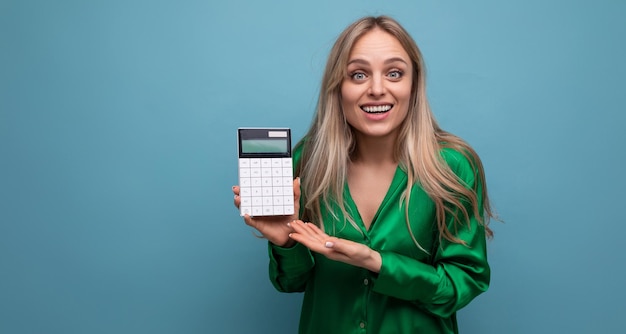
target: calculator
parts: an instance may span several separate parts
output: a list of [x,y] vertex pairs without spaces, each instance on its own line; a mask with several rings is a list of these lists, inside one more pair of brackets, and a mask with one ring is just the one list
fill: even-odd
[[291,150],[291,132],[289,128],[238,128],[239,177],[240,195],[240,215],[261,216],[267,216],[290,215],[294,214],[293,169]]

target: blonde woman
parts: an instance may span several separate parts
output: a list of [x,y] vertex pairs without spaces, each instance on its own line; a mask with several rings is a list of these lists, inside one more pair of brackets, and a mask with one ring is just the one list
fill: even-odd
[[[255,228],[269,241],[270,279],[279,292],[305,292],[299,328],[299,333],[458,333],[455,313],[488,288],[490,273],[486,252],[486,240],[491,234],[488,224],[491,213],[481,161],[473,149],[461,139],[440,129],[430,110],[426,96],[423,58],[415,42],[395,20],[383,16],[361,18],[343,31],[331,50],[323,78],[315,117],[307,135],[294,147],[296,215],[288,217],[244,217],[245,223]],[[235,205],[240,206],[239,188],[234,186]]]

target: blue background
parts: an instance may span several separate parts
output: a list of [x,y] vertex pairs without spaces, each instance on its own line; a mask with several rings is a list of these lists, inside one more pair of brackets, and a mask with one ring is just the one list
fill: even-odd
[[236,127],[241,126],[290,126],[296,139],[306,131],[314,109],[323,65],[332,42],[346,25],[363,15],[392,14],[415,37],[427,60],[430,101],[442,127],[467,139],[483,157],[493,202],[505,223],[493,222],[496,237],[490,244],[489,254],[493,272],[491,289],[459,313],[462,333],[612,333],[622,331],[626,296],[624,190],[626,87],[626,3],[622,1],[435,1],[283,1],[1,0],[0,5],[0,333],[295,333],[302,295],[277,293],[268,281],[266,241],[255,238],[232,205],[231,185],[236,183]]

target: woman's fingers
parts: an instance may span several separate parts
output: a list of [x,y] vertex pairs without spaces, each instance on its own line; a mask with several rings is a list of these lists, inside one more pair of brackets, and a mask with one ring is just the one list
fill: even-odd
[[305,223],[307,224],[303,224],[306,229],[310,231],[310,233],[322,236],[328,237],[328,235],[323,232],[317,225],[310,223]]
[[243,218],[244,218],[244,220],[245,224],[254,228],[256,228],[256,223],[249,214],[245,214]]
[[321,252],[325,246],[324,246],[326,242],[330,237],[322,231],[318,227],[311,223],[305,223],[300,220],[296,220],[298,221],[291,222],[290,225],[294,232],[289,236],[293,239],[303,244],[314,251]]
[[293,221],[290,225],[294,231],[295,232],[300,234],[304,237],[308,238],[308,239],[320,241],[318,235],[314,230],[309,227],[309,225],[314,225],[309,223],[304,223],[304,222],[300,220],[295,220],[297,221]]
[[335,237],[332,237],[323,232],[319,227],[311,223],[305,223],[300,220],[289,223],[294,232],[290,235],[295,240],[304,244],[311,249],[318,252],[329,252],[332,247],[332,251],[343,253],[345,250],[346,245],[341,244],[341,240]]
[[298,217],[299,210],[300,204],[301,189],[300,186],[301,185],[299,176],[294,180],[293,184],[294,190],[293,188],[294,196],[294,206],[295,216]]
[[293,232],[288,235],[290,239],[302,244],[314,252],[322,254],[330,259],[365,268],[375,272],[379,272],[382,261],[380,254],[367,246],[359,243],[348,240],[330,236],[323,232],[324,231],[314,224],[304,222],[300,220],[296,220],[287,224],[292,228]]
[[234,204],[237,209],[239,209],[241,200],[240,199],[239,195],[240,191],[240,187],[238,186],[234,186],[233,185],[232,190],[234,194]]
[[299,200],[301,193],[300,187],[301,185],[300,178],[298,177],[294,180],[293,184],[294,188],[294,200],[297,201]]

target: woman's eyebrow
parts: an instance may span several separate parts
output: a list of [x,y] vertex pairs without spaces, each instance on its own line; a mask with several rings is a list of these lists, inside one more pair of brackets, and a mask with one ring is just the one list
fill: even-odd
[[349,61],[347,65],[353,64],[353,63],[365,65],[370,65],[368,64],[370,63],[365,60],[360,58],[356,58]]
[[393,57],[388,59],[383,63],[387,64],[397,62],[401,62],[407,65],[409,64],[402,58],[400,57]]
[[[383,63],[388,64],[396,62],[401,62],[407,65],[408,65],[407,61],[400,57],[391,57],[393,58],[386,59]],[[353,63],[365,65],[369,65],[369,62],[363,59],[359,58],[354,58],[356,59],[349,60],[347,64],[348,65],[353,64]]]

